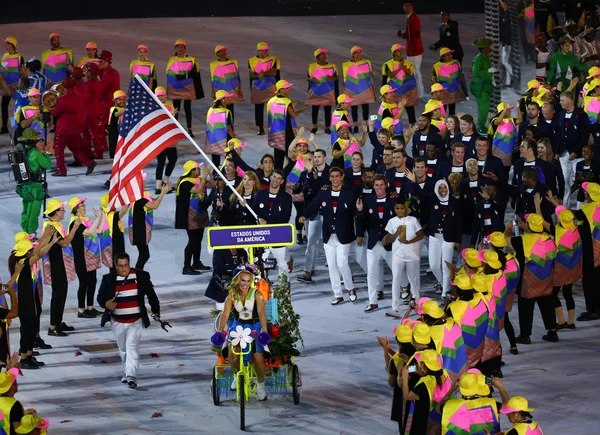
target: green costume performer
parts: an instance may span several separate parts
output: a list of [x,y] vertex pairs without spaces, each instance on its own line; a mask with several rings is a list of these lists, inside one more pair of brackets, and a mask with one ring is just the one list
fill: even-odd
[[574,78],[576,71],[583,73],[587,76],[588,68],[582,64],[576,55],[572,51],[572,43],[569,36],[564,36],[559,39],[560,49],[552,55],[550,62],[548,77],[551,85],[555,87],[560,83],[562,83],[562,91],[567,90],[571,83],[571,79]]
[[43,171],[51,168],[51,161],[49,156],[43,151],[38,148],[44,148],[37,143],[43,144],[43,142],[39,142],[39,132],[32,129],[28,128],[18,140],[20,142],[24,142],[25,150],[30,172],[29,176],[30,180],[18,185],[16,191],[23,201],[23,208],[21,216],[21,226],[23,230],[29,234],[35,234],[38,228],[40,216],[45,195],[45,191],[42,177]]
[[471,92],[475,97],[478,109],[477,128],[478,132],[487,132],[486,125],[490,108],[490,102],[494,89],[492,81],[493,73],[497,70],[492,67],[490,59],[491,48],[493,41],[487,38],[480,38],[473,42],[473,46],[479,48],[480,52],[474,59],[472,65],[472,72],[473,78],[470,87]]

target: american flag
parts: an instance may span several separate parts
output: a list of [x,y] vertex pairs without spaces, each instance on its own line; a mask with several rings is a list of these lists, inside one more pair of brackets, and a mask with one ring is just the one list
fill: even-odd
[[142,176],[142,171],[159,153],[178,141],[186,138],[178,123],[171,118],[163,105],[158,102],[149,89],[141,83],[136,77],[132,84],[129,98],[120,128],[113,164],[109,195],[109,206],[110,210],[130,204],[143,197],[144,183]]

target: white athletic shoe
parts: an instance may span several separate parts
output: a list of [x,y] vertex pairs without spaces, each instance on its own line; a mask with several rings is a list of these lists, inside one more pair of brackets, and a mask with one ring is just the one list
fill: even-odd
[[232,383],[230,387],[231,390],[234,391],[237,389],[237,374],[234,374]]
[[258,397],[258,401],[263,401],[267,399],[266,392],[265,383],[263,382],[257,382],[255,391]]

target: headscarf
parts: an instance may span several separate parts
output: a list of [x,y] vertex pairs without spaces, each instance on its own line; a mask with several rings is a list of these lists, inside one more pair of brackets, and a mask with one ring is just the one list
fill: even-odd
[[[440,202],[444,204],[447,204],[449,200],[450,196],[450,189],[448,184],[445,180],[441,179],[436,182],[434,189],[434,192]],[[439,193],[439,187],[443,184],[446,186],[447,190],[447,194],[445,197],[441,197]]]

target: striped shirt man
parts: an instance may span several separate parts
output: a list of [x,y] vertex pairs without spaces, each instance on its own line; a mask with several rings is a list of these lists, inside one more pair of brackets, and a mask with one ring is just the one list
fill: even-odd
[[115,301],[117,305],[112,314],[114,321],[121,323],[132,323],[141,318],[141,311],[138,298],[138,289],[135,270],[131,268],[129,275],[126,277],[117,276],[116,278]]

